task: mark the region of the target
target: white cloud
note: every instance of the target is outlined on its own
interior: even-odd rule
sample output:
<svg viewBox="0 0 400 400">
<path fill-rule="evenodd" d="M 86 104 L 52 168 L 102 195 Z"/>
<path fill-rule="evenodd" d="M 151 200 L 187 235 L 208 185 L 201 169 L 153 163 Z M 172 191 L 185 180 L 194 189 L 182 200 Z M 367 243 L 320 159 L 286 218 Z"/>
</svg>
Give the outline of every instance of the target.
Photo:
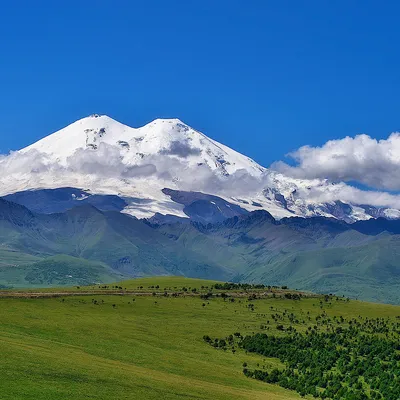
<svg viewBox="0 0 400 400">
<path fill-rule="evenodd" d="M 40 173 L 48 171 L 50 169 L 49 160 L 46 155 L 35 150 L 32 150 L 23 155 L 18 152 L 12 152 L 7 155 L 0 155 L 0 173 L 4 175 L 20 174 L 27 173 Z"/>
<path fill-rule="evenodd" d="M 67 167 L 62 167 L 75 173 L 97 175 L 100 179 L 105 177 L 138 178 L 149 176 L 155 174 L 157 170 L 155 166 L 148 163 L 140 165 L 135 165 L 127 166 L 123 161 L 120 151 L 117 147 L 104 143 L 100 143 L 97 150 L 93 151 L 90 149 L 79 149 L 71 156 L 67 158 Z"/>
<path fill-rule="evenodd" d="M 337 140 L 332 140 L 319 147 L 304 146 L 288 155 L 298 164 L 294 167 L 282 162 L 273 163 L 272 168 L 292 177 L 304 179 L 320 178 L 338 182 L 342 181 L 347 182 L 355 181 L 376 189 L 391 190 L 395 191 L 400 189 L 400 133 L 393 133 L 385 140 L 376 140 L 367 135 L 360 135 Z"/>
<path fill-rule="evenodd" d="M 321 203 L 330 202 L 339 200 L 345 203 L 349 203 L 357 205 L 369 205 L 377 207 L 400 208 L 400 196 L 382 191 L 370 191 L 364 190 L 342 183 L 332 185 L 327 182 L 327 184 L 313 187 L 307 193 L 303 193 L 304 198 L 308 199 L 309 201 Z"/>
</svg>

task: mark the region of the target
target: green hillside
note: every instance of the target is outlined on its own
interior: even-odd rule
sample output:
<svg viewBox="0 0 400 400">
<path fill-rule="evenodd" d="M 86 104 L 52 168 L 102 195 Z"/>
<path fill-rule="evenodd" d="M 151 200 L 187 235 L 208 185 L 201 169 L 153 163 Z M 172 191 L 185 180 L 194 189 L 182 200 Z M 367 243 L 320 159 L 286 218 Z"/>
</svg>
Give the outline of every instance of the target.
<svg viewBox="0 0 400 400">
<path fill-rule="evenodd" d="M 301 223 L 296 221 L 285 225 L 275 225 L 270 219 L 262 217 L 239 221 L 231 220 L 217 226 L 167 225 L 156 227 L 158 231 L 171 238 L 184 247 L 200 254 L 208 254 L 216 262 L 227 267 L 236 273 L 229 279 L 238 282 L 261 282 L 274 285 L 287 285 L 291 287 L 323 293 L 334 293 L 364 300 L 400 304 L 400 267 L 398 262 L 400 254 L 400 234 L 390 235 L 386 232 L 375 235 L 368 235 L 348 228 L 344 229 L 340 224 L 331 221 L 305 220 Z"/>
<path fill-rule="evenodd" d="M 19 288 L 30 287 L 47 287 L 76 284 L 81 285 L 89 285 L 98 282 L 113 282 L 125 277 L 124 275 L 113 270 L 104 263 L 93 261 L 61 254 L 44 258 L 34 257 L 23 253 L 11 252 L 0 252 L 0 256 L 2 261 L 0 265 L 0 285 L 6 288 L 19 287 Z"/>
<path fill-rule="evenodd" d="M 33 213 L 26 208 L 0 199 L 0 287 L 26 287 L 82 285 L 113 282 L 129 277 L 168 275 L 239 282 L 261 282 L 268 285 L 286 285 L 298 289 L 349 296 L 354 299 L 400 304 L 400 267 L 398 262 L 400 253 L 400 223 L 395 221 L 368 221 L 364 224 L 347 225 L 342 222 L 325 218 L 291 218 L 276 222 L 269 213 L 260 211 L 245 216 L 232 218 L 216 224 L 178 223 L 167 225 L 154 225 L 119 212 L 101 212 L 89 204 L 69 210 L 65 213 L 46 215 Z"/>
<path fill-rule="evenodd" d="M 208 257 L 181 246 L 142 222 L 127 215 L 115 212 L 103 213 L 91 206 L 78 207 L 63 214 L 41 215 L 32 213 L 24 207 L 0 200 L 0 232 L 0 284 L 13 287 L 83 284 L 115 281 L 124 277 L 133 277 L 155 275 L 182 275 L 203 278 L 228 279 L 233 274 L 228 268 L 213 261 Z M 88 266 L 86 273 L 82 270 Z"/>
<path fill-rule="evenodd" d="M 348 247 L 332 247 L 277 256 L 269 262 L 250 271 L 241 276 L 243 280 L 251 282 L 261 282 L 268 281 L 272 284 L 285 283 L 291 287 L 323 293 L 337 293 L 353 298 L 368 299 L 372 301 L 385 302 L 399 304 L 400 276 L 398 272 L 398 262 L 400 254 L 400 242 L 398 236 L 390 236 L 372 242 L 367 245 Z"/>
<path fill-rule="evenodd" d="M 33 298 L 32 290 L 18 294 L 19 298 L 5 298 L 13 292 L 0 292 L 0 350 L 3 358 L 0 364 L 0 379 L 1 398 L 5 400 L 28 399 L 138 399 L 273 399 L 280 400 L 301 398 L 296 392 L 246 377 L 243 373 L 244 362 L 250 370 L 261 368 L 265 371 L 285 368 L 280 361 L 237 349 L 233 351 L 216 349 L 205 342 L 203 337 L 222 338 L 237 332 L 247 335 L 266 331 L 267 319 L 272 321 L 268 328 L 268 334 L 284 335 L 271 318 L 272 314 L 281 316 L 284 327 L 292 325 L 286 317 L 292 314 L 306 322 L 292 323 L 301 334 L 316 324 L 322 332 L 325 328 L 319 318 L 322 313 L 332 319 L 343 317 L 344 321 L 379 318 L 395 323 L 400 315 L 400 307 L 360 302 L 338 298 L 310 297 L 303 295 L 300 300 L 289 299 L 291 291 L 276 288 L 220 290 L 211 288 L 217 282 L 177 277 L 155 277 L 126 281 L 115 284 L 65 289 L 66 294 L 48 298 Z M 55 296 L 61 289 L 54 288 L 41 291 L 44 296 L 48 290 Z M 214 296 L 203 298 L 211 289 Z M 116 289 L 120 295 L 112 295 Z"/>
</svg>

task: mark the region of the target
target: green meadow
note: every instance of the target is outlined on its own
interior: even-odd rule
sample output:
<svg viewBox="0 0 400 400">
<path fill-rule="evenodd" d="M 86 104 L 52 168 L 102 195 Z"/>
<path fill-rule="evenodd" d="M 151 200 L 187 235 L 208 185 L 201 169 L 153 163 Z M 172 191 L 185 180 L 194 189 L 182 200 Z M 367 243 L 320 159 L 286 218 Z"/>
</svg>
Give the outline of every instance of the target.
<svg viewBox="0 0 400 400">
<path fill-rule="evenodd" d="M 247 377 L 242 372 L 244 362 L 251 368 L 263 368 L 267 370 L 284 367 L 279 361 L 242 351 L 218 350 L 204 342 L 203 336 L 224 337 L 238 331 L 243 335 L 261 332 L 271 313 L 290 312 L 308 321 L 297 329 L 306 331 L 322 310 L 332 317 L 356 318 L 360 316 L 395 320 L 400 314 L 400 307 L 333 298 L 329 303 L 322 302 L 322 298 L 312 297 L 293 300 L 282 297 L 278 292 L 265 298 L 249 299 L 249 293 L 239 291 L 230 293 L 231 299 L 221 297 L 201 298 L 198 293 L 207 293 L 215 282 L 177 277 L 152 277 L 111 284 L 100 294 L 79 295 L 79 291 L 88 292 L 99 288 L 70 288 L 77 295 L 46 298 L 0 298 L 0 387 L 1 399 L 67 400 L 100 399 L 295 399 L 300 398 L 297 393 Z M 139 293 L 113 295 L 107 294 L 114 284 Z M 275 326 L 271 324 L 270 333 L 279 334 Z M 255 297 L 260 296 L 262 291 L 255 291 Z M 152 293 L 141 296 L 140 291 Z M 177 291 L 182 295 L 173 297 Z"/>
</svg>

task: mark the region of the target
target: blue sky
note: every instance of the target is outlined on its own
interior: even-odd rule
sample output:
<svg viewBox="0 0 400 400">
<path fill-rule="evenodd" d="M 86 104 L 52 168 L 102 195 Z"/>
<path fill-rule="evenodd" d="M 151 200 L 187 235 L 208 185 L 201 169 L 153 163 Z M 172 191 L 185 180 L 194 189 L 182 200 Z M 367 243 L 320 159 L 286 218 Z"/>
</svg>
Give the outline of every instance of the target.
<svg viewBox="0 0 400 400">
<path fill-rule="evenodd" d="M 400 6 L 398 2 L 354 1 L 150 1 L 72 1 L 67 2 L 23 1 L 3 3 L 0 15 L 0 107 L 1 111 L 0 152 L 21 148 L 74 121 L 95 112 L 105 114 L 131 126 L 139 126 L 158 117 L 178 117 L 195 128 L 249 156 L 266 166 L 303 145 L 321 146 L 328 140 L 365 133 L 375 138 L 386 138 L 391 132 L 400 130 L 399 108 L 400 76 L 398 71 L 400 34 L 398 19 Z"/>
</svg>

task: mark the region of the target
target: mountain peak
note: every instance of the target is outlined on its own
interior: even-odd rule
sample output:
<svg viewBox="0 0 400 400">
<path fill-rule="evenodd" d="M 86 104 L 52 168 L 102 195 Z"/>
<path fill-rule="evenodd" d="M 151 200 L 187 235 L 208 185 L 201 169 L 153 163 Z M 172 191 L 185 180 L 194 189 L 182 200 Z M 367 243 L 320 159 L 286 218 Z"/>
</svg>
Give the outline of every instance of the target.
<svg viewBox="0 0 400 400">
<path fill-rule="evenodd" d="M 155 125 L 158 126 L 163 126 L 165 127 L 170 126 L 174 127 L 177 126 L 190 128 L 188 125 L 178 118 L 157 118 L 147 123 L 143 126 L 135 128 L 131 127 L 129 128 L 134 129 L 140 129 L 146 127 Z M 68 126 L 70 126 L 76 123 L 94 123 L 92 122 L 99 123 L 97 122 L 107 123 L 111 122 L 129 127 L 129 126 L 122 123 L 105 114 L 100 114 L 94 113 L 77 121 Z"/>
<path fill-rule="evenodd" d="M 161 118 L 157 118 L 144 126 L 137 129 L 146 129 L 144 128 L 152 129 L 156 129 L 163 133 L 169 132 L 173 134 L 181 131 L 184 132 L 188 132 L 189 130 L 194 131 L 191 127 L 178 118 L 171 118 L 165 119 Z"/>
<path fill-rule="evenodd" d="M 20 151 L 21 154 L 34 150 L 44 155 L 47 164 L 56 163 L 66 167 L 71 165 L 75 167 L 84 159 L 91 156 L 91 152 L 103 150 L 96 163 L 114 166 L 121 163 L 129 168 L 160 161 L 162 168 L 168 167 L 168 159 L 172 158 L 181 160 L 184 164 L 181 169 L 193 168 L 193 172 L 198 171 L 200 167 L 205 167 L 221 176 L 227 176 L 239 170 L 247 171 L 251 176 L 258 176 L 265 170 L 252 160 L 245 156 L 209 138 L 205 135 L 195 130 L 177 118 L 165 119 L 159 118 L 139 128 L 132 128 L 117 121 L 106 115 L 93 114 L 75 122 Z M 79 152 L 80 157 L 79 163 L 72 160 Z M 171 178 L 177 182 L 180 178 L 176 174 Z M 168 169 L 165 176 L 171 175 Z M 93 158 L 88 161 L 93 163 Z"/>
<path fill-rule="evenodd" d="M 74 124 L 75 123 L 89 122 L 95 120 L 103 121 L 108 120 L 119 122 L 117 121 L 105 114 L 100 114 L 94 113 L 82 118 L 67 126 L 67 127 Z"/>
<path fill-rule="evenodd" d="M 188 126 L 181 120 L 177 118 L 167 118 L 165 119 L 161 118 L 157 118 L 151 122 L 149 123 L 158 124 L 164 124 L 179 125 L 177 124 Z"/>
</svg>

